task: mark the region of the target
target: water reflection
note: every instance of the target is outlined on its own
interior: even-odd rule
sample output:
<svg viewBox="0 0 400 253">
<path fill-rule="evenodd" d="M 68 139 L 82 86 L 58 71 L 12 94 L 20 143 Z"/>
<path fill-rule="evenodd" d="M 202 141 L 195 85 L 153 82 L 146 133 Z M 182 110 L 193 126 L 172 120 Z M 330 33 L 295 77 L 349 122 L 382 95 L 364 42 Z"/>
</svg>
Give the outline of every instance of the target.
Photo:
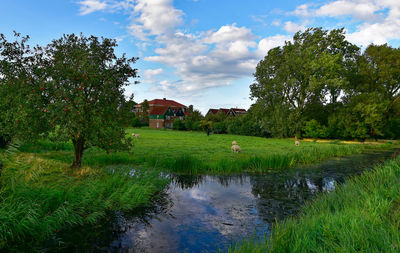
<svg viewBox="0 0 400 253">
<path fill-rule="evenodd" d="M 96 248 L 103 251 L 116 252 L 216 252 L 220 249 L 225 249 L 232 241 L 248 237 L 254 233 L 259 236 L 268 235 L 270 231 L 270 224 L 274 222 L 297 213 L 302 204 L 320 192 L 333 191 L 337 183 L 343 183 L 346 177 L 360 173 L 365 169 L 371 168 L 376 163 L 390 157 L 393 152 L 363 154 L 341 159 L 333 159 L 316 166 L 299 168 L 291 170 L 275 171 L 260 175 L 210 176 L 202 176 L 178 175 L 172 176 L 172 183 L 165 189 L 164 196 L 153 206 L 146 209 L 137 210 L 132 214 L 118 214 L 114 216 L 113 227 L 117 223 L 118 230 L 113 229 L 112 240 L 104 240 L 104 246 Z"/>
</svg>

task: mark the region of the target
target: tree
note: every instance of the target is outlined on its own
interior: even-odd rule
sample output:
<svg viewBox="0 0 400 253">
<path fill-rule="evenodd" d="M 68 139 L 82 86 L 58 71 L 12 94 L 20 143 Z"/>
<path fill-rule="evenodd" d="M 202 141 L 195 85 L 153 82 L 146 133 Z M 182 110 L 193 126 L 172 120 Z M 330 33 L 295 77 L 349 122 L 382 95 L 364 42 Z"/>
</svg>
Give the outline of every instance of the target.
<svg viewBox="0 0 400 253">
<path fill-rule="evenodd" d="M 142 125 L 149 125 L 149 109 L 150 107 L 147 99 L 146 99 L 142 102 L 141 107 L 142 105 L 142 112 L 143 113 L 139 114 L 140 120 Z"/>
<path fill-rule="evenodd" d="M 285 123 L 293 126 L 297 135 L 300 136 L 305 122 L 304 111 L 308 105 L 317 101 L 324 102 L 326 95 L 330 95 L 332 101 L 336 102 L 339 93 L 339 89 L 348 82 L 347 77 L 349 66 L 354 66 L 359 50 L 357 47 L 344 40 L 344 29 L 337 29 L 329 32 L 320 28 L 309 28 L 303 33 L 299 32 L 294 35 L 293 42 L 286 42 L 284 46 L 271 49 L 263 60 L 258 63 L 255 74 L 255 82 L 250 86 L 252 99 L 257 99 L 256 103 L 264 103 L 267 110 L 276 115 L 276 111 L 288 107 L 290 112 L 288 119 L 289 121 Z"/>
<path fill-rule="evenodd" d="M 136 62 L 137 58 L 116 57 L 114 50 L 117 45 L 115 40 L 104 38 L 100 39 L 94 36 L 86 37 L 82 35 L 65 35 L 49 44 L 45 49 L 44 65 L 47 75 L 47 80 L 41 84 L 41 97 L 48 99 L 48 103 L 42 105 L 39 109 L 54 130 L 53 136 L 58 140 L 71 140 L 74 147 L 74 159 L 72 167 L 76 168 L 81 167 L 82 158 L 84 150 L 91 146 L 97 146 L 109 152 L 113 150 L 128 150 L 132 147 L 131 139 L 125 136 L 123 120 L 126 110 L 122 110 L 126 103 L 124 96 L 124 86 L 130 85 L 130 79 L 137 77 L 137 69 L 133 69 L 130 65 Z"/>
<path fill-rule="evenodd" d="M 39 108 L 44 104 L 48 102 L 49 98 L 38 95 L 42 92 L 41 84 L 46 77 L 42 61 L 43 52 L 42 48 L 38 46 L 32 48 L 27 45 L 30 36 L 21 37 L 19 33 L 14 32 L 15 41 L 9 43 L 3 34 L 0 34 L 0 130 L 0 146 L 3 146 L 13 138 L 20 138 L 26 140 L 32 140 L 37 138 L 40 134 L 49 130 L 44 120 L 43 115 Z"/>
</svg>

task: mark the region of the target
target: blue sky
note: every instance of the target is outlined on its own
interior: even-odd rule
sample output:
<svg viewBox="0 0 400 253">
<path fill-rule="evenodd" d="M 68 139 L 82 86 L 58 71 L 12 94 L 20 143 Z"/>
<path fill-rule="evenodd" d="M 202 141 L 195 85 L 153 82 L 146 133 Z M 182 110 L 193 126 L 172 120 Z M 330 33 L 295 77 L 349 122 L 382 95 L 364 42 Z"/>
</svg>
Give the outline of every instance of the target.
<svg viewBox="0 0 400 253">
<path fill-rule="evenodd" d="M 139 69 L 140 84 L 126 87 L 126 95 L 134 93 L 136 102 L 140 102 L 144 99 L 164 98 L 173 99 L 187 105 L 192 104 L 204 113 L 210 108 L 231 107 L 248 108 L 252 102 L 249 98 L 249 86 L 253 81 L 253 73 L 257 64 L 267 53 L 269 49 L 283 44 L 285 40 L 290 40 L 295 32 L 310 27 L 321 27 L 328 29 L 344 27 L 347 32 L 347 39 L 364 48 L 371 43 L 380 44 L 387 43 L 395 47 L 400 46 L 400 0 L 323 0 L 295 1 L 283 0 L 279 1 L 265 0 L 230 1 L 220 0 L 37 0 L 2 0 L 0 10 L 0 33 L 4 33 L 11 41 L 12 30 L 31 36 L 31 43 L 44 45 L 64 34 L 77 33 L 114 38 L 119 41 L 118 54 L 126 53 L 130 57 L 136 56 L 140 58 L 135 67 Z"/>
</svg>

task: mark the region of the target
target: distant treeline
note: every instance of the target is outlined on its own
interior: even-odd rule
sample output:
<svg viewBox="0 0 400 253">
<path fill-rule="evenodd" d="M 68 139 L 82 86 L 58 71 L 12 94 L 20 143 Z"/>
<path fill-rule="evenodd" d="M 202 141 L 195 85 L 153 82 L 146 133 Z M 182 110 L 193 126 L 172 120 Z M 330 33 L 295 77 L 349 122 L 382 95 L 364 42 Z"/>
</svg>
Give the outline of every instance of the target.
<svg viewBox="0 0 400 253">
<path fill-rule="evenodd" d="M 317 138 L 351 139 L 356 138 L 362 140 L 368 138 L 400 138 L 400 49 L 386 45 L 370 45 L 363 51 L 358 47 L 345 40 L 344 28 L 327 31 L 320 28 L 310 28 L 303 32 L 299 32 L 295 34 L 292 41 L 286 42 L 284 46 L 271 49 L 263 60 L 259 62 L 254 73 L 255 81 L 250 87 L 251 91 L 251 97 L 256 102 L 251 106 L 249 119 L 257 123 L 263 132 L 275 137 L 304 136 Z"/>
</svg>

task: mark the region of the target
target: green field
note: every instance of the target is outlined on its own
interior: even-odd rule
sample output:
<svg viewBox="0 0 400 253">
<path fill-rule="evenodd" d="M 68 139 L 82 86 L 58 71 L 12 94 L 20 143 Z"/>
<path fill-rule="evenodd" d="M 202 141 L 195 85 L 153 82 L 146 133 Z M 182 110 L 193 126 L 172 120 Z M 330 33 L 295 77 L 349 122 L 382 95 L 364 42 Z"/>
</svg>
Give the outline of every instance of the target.
<svg viewBox="0 0 400 253">
<path fill-rule="evenodd" d="M 299 216 L 288 219 L 276 225 L 269 241 L 259 242 L 251 240 L 233 246 L 229 252 L 258 252 L 262 253 L 269 252 L 400 252 L 400 155 L 395 160 L 389 161 L 384 165 L 377 166 L 374 171 L 370 171 L 349 180 L 332 193 L 324 194 L 315 200 L 305 205 Z"/>
<path fill-rule="evenodd" d="M 190 132 L 144 129 L 128 129 L 129 136 L 133 132 L 141 135 L 135 142 L 132 154 L 121 152 L 107 154 L 99 149 L 90 149 L 85 152 L 83 159 L 83 164 L 89 166 L 101 166 L 117 164 L 127 164 L 149 168 L 154 167 L 174 172 L 191 173 L 223 173 L 249 171 L 258 172 L 270 169 L 279 169 L 292 167 L 301 164 L 309 164 L 316 163 L 326 158 L 344 156 L 362 152 L 367 145 L 355 144 L 303 142 L 297 148 L 292 139 L 271 139 L 256 137 L 229 135 L 212 135 L 208 136 L 203 132 Z M 72 163 L 73 156 L 71 144 L 58 144 L 47 142 L 41 142 L 33 145 L 27 145 L 23 146 L 23 151 L 42 153 L 42 156 L 67 163 Z M 242 150 L 242 153 L 232 153 L 231 148 L 232 141 L 237 141 Z"/>
</svg>

